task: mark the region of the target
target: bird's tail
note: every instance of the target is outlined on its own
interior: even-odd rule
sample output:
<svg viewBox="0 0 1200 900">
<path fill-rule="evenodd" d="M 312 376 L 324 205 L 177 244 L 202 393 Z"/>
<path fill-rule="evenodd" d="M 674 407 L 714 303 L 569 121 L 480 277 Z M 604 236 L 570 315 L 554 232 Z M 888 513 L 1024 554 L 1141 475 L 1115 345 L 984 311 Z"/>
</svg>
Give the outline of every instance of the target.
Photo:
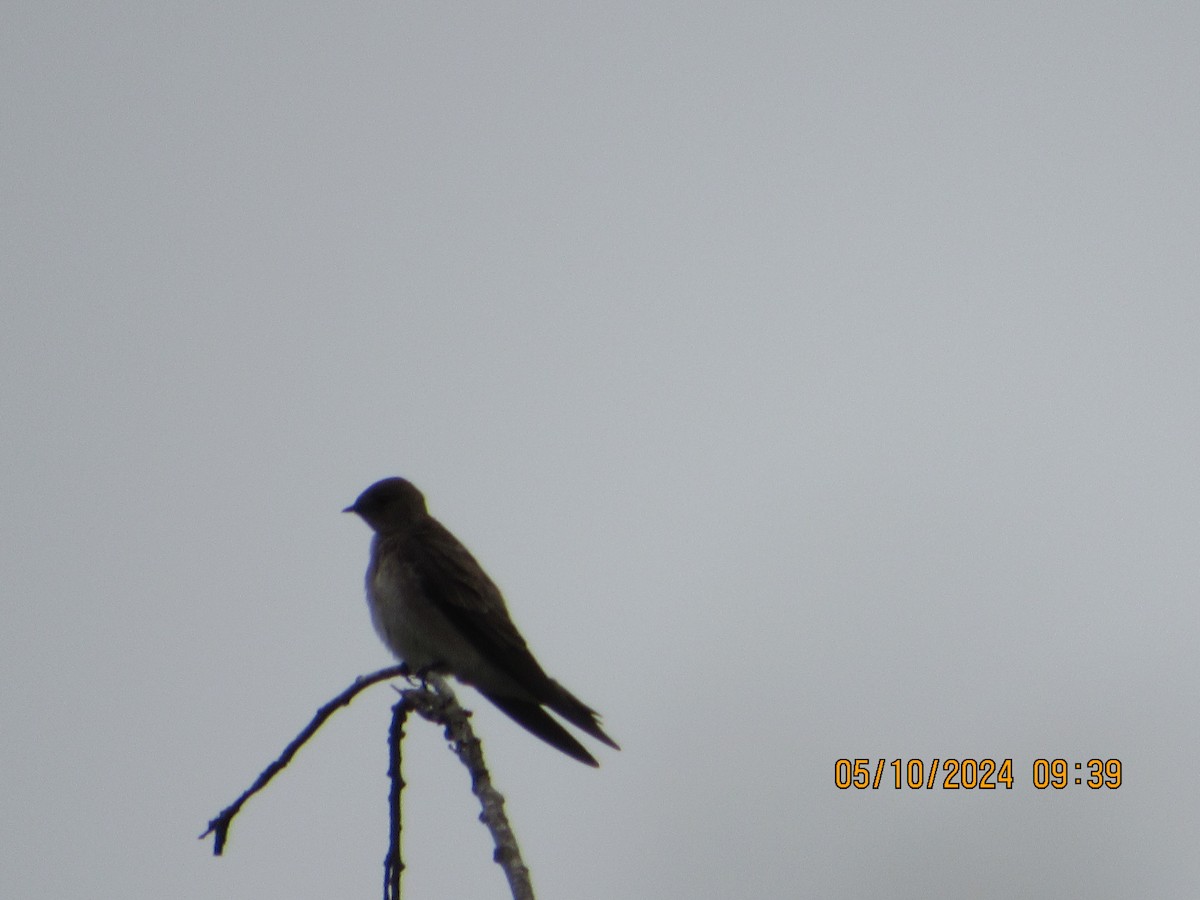
<svg viewBox="0 0 1200 900">
<path fill-rule="evenodd" d="M 599 714 L 577 698 L 555 681 L 549 680 L 553 690 L 543 702 L 566 720 L 610 747 L 617 750 L 621 749 L 601 728 L 598 722 Z"/>
<path fill-rule="evenodd" d="M 598 767 L 599 763 L 569 732 L 546 712 L 538 703 L 514 698 L 498 694 L 482 693 L 503 712 L 531 733 L 573 758 L 587 765 Z"/>
</svg>

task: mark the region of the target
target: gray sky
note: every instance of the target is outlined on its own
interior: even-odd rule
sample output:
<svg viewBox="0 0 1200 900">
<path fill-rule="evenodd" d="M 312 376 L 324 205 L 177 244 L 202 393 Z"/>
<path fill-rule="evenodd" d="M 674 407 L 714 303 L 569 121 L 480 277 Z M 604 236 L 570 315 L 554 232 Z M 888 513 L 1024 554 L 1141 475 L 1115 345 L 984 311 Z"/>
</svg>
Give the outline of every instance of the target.
<svg viewBox="0 0 1200 900">
<path fill-rule="evenodd" d="M 409 476 L 504 589 L 513 615 L 546 668 L 602 713 L 622 748 L 593 772 L 548 749 L 464 690 L 542 897 L 1194 897 L 1200 795 L 1187 766 L 1200 737 L 1197 658 L 1200 233 L 1198 10 L 1195 4 L 450 4 L 11 3 L 0 17 L 3 138 L 0 142 L 0 427 L 5 437 L 0 552 L 6 626 L 0 631 L 0 897 L 378 897 L 386 830 L 386 687 L 344 710 L 235 824 L 224 859 L 194 838 L 332 694 L 391 659 L 371 631 L 361 589 L 369 531 L 338 511 L 377 477 Z M 412 724 L 407 755 L 406 896 L 502 896 L 505 887 L 459 769 L 434 729 Z M 1012 791 L 837 791 L 833 764 L 839 758 L 1013 758 Z M 1030 767 L 1035 758 L 1120 758 L 1120 790 L 1035 790 Z"/>
</svg>

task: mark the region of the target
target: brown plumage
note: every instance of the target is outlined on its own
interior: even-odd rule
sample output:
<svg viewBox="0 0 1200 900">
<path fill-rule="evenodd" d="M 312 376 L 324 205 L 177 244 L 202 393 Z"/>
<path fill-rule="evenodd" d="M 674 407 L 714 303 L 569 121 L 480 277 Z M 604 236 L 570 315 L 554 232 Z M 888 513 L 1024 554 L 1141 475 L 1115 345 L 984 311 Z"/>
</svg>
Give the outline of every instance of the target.
<svg viewBox="0 0 1200 900">
<path fill-rule="evenodd" d="M 543 740 L 577 760 L 596 767 L 597 761 L 545 708 L 616 750 L 620 748 L 600 729 L 598 714 L 547 675 L 533 656 L 509 616 L 501 593 L 467 549 L 440 523 L 428 514 L 423 495 L 412 483 L 400 478 L 388 478 L 369 486 L 345 512 L 357 513 L 375 532 L 366 579 L 366 592 L 374 626 L 389 650 L 415 670 L 445 672 L 474 687 L 511 718 Z"/>
</svg>

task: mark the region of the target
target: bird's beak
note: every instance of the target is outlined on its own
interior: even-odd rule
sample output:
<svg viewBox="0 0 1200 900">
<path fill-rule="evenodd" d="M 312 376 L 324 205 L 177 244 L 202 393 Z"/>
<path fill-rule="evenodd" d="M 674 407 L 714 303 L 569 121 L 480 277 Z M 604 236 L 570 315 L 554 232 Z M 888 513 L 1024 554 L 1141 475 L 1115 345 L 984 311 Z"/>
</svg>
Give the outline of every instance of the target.
<svg viewBox="0 0 1200 900">
<path fill-rule="evenodd" d="M 342 510 L 343 513 L 355 513 L 356 511 L 355 506 L 351 505 Z"/>
</svg>

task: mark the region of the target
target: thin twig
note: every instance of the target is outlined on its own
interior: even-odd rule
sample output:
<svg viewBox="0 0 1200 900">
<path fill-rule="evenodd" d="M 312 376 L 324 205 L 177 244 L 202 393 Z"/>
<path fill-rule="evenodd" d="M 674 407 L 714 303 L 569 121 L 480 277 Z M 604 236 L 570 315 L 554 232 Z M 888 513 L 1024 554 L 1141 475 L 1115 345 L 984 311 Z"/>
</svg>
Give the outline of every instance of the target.
<svg viewBox="0 0 1200 900">
<path fill-rule="evenodd" d="M 384 900 L 400 900 L 401 895 L 400 886 L 402 873 L 405 867 L 401 855 L 401 794 L 405 784 L 402 775 L 401 756 L 404 727 L 409 707 L 407 699 L 402 691 L 401 697 L 392 708 L 393 717 L 389 733 L 389 763 L 388 774 L 392 784 L 389 793 L 389 818 L 390 824 L 388 850 L 385 859 Z"/>
<path fill-rule="evenodd" d="M 406 665 L 397 665 L 357 678 L 354 684 L 320 708 L 310 723 L 285 749 L 281 755 L 262 772 L 254 783 L 234 802 L 208 823 L 208 829 L 199 837 L 203 839 L 211 833 L 214 837 L 213 853 L 217 856 L 222 855 L 232 821 L 243 805 L 252 795 L 263 789 L 276 774 L 286 767 L 300 748 L 338 708 L 348 705 L 358 693 L 376 683 L 398 677 L 407 677 L 410 671 Z"/>
</svg>

